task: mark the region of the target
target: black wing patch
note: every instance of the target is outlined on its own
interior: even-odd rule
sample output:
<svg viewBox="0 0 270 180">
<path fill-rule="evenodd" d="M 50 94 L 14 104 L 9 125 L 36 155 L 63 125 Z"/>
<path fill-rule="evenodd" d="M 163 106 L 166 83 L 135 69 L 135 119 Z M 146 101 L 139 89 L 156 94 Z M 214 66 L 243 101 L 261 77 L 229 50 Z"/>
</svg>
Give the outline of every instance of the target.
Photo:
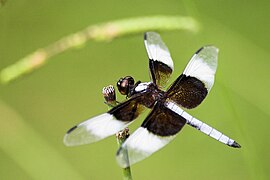
<svg viewBox="0 0 270 180">
<path fill-rule="evenodd" d="M 167 83 L 172 73 L 172 69 L 167 65 L 159 61 L 155 61 L 150 59 L 149 62 L 149 67 L 151 75 L 152 82 L 163 88 Z"/>
<path fill-rule="evenodd" d="M 208 92 L 207 89 L 203 83 L 203 82 L 194 77 L 187 76 L 183 74 L 181 74 L 171 86 L 167 92 L 168 94 L 168 98 L 172 100 L 183 107 L 189 109 L 197 107 L 205 98 L 206 97 Z"/>
<path fill-rule="evenodd" d="M 152 82 L 156 84 L 160 87 L 164 87 L 169 79 L 172 73 L 174 67 L 173 66 L 173 62 L 168 49 L 165 44 L 162 40 L 159 34 L 158 34 L 154 32 L 146 32 L 145 35 L 144 39 L 145 45 L 149 59 L 149 66 L 150 74 Z"/>
<path fill-rule="evenodd" d="M 111 109 L 108 113 L 111 114 L 118 120 L 128 122 L 126 121 L 131 121 L 138 117 L 142 112 L 145 108 L 142 104 L 143 96 L 141 95 L 132 98 L 126 101 Z"/>
<path fill-rule="evenodd" d="M 186 124 L 186 120 L 181 116 L 167 108 L 161 103 L 157 103 L 154 108 L 144 121 L 141 127 L 136 130 L 122 145 L 119 149 L 117 153 L 116 158 L 118 163 L 121 167 L 125 168 L 146 158 L 157 151 L 162 148 L 170 142 L 182 128 Z M 127 157 L 126 152 L 129 152 Z"/>
<path fill-rule="evenodd" d="M 186 119 L 174 112 L 169 109 L 162 104 L 161 103 L 157 103 L 154 107 L 154 108 L 151 112 L 147 117 L 141 126 L 145 128 L 150 132 L 156 135 L 163 136 L 171 136 L 177 134 L 182 128 L 186 123 Z"/>
</svg>

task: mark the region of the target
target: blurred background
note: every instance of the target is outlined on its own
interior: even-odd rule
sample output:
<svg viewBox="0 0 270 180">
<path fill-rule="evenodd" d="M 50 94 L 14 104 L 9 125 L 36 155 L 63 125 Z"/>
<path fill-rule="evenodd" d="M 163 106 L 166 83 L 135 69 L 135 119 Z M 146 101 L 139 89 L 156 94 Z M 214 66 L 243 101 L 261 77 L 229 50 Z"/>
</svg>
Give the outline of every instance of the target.
<svg viewBox="0 0 270 180">
<path fill-rule="evenodd" d="M 175 64 L 175 70 L 171 82 L 180 75 L 194 52 L 203 45 L 213 44 L 220 49 L 219 62 L 215 84 L 206 100 L 197 108 L 187 112 L 214 127 L 234 139 L 241 144 L 242 149 L 233 149 L 218 142 L 187 126 L 181 132 L 176 139 L 164 148 L 145 160 L 131 167 L 134 180 L 153 179 L 157 180 L 174 179 L 270 179 L 269 166 L 270 159 L 269 120 L 270 115 L 269 94 L 270 83 L 269 76 L 270 5 L 269 1 L 199 1 L 177 0 L 135 1 L 93 1 L 85 0 L 77 1 L 49 0 L 45 1 L 23 0 L 7 0 L 6 4 L 0 8 L 0 70 L 37 49 L 48 45 L 67 35 L 74 33 L 92 24 L 125 18 L 154 15 L 180 15 L 194 17 L 200 24 L 200 30 L 197 34 L 185 31 L 173 31 L 160 33 L 169 48 Z M 0 179 L 11 180 L 25 180 L 34 179 L 41 180 L 94 179 L 122 179 L 122 171 L 115 162 L 117 146 L 115 136 L 94 144 L 70 148 L 63 145 L 63 136 L 70 127 L 90 117 L 107 111 L 101 92 L 103 87 L 110 84 L 115 85 L 119 78 L 126 75 L 132 75 L 136 80 L 149 81 L 148 72 L 148 60 L 143 41 L 143 33 L 137 35 L 119 38 L 107 43 L 89 42 L 80 49 L 67 51 L 51 59 L 48 64 L 31 74 L 5 85 L 0 85 Z M 129 127 L 132 132 L 141 124 L 147 112 Z M 117 94 L 121 101 L 125 99 Z"/>
</svg>

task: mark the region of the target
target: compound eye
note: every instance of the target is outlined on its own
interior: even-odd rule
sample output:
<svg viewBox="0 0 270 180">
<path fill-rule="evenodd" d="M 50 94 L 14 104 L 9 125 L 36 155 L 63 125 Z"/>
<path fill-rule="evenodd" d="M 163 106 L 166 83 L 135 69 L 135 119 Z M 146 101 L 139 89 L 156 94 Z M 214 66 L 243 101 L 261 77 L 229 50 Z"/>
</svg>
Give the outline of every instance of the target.
<svg viewBox="0 0 270 180">
<path fill-rule="evenodd" d="M 135 85 L 134 84 L 134 80 L 131 76 L 127 76 L 123 79 L 126 79 L 128 81 L 128 85 L 131 86 Z"/>
<path fill-rule="evenodd" d="M 123 95 L 128 95 L 130 89 L 134 84 L 134 80 L 132 77 L 128 76 L 124 77 L 126 78 L 120 78 L 118 82 L 117 81 L 117 85 L 119 92 Z"/>
</svg>

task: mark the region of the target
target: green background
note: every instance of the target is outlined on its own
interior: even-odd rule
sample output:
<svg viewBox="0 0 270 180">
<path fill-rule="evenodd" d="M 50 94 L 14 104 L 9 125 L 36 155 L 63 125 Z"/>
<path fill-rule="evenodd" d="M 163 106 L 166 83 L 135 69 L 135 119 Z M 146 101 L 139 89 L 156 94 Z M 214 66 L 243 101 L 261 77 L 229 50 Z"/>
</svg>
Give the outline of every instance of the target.
<svg viewBox="0 0 270 180">
<path fill-rule="evenodd" d="M 184 1 L 172 0 L 164 1 L 160 0 L 152 1 L 135 0 L 95 1 L 88 0 L 74 1 L 49 0 L 43 1 L 27 0 L 8 0 L 6 4 L 0 8 L 0 70 L 26 55 L 59 39 L 93 24 L 117 19 L 150 15 L 182 15 L 194 17 L 201 24 L 201 29 L 197 34 L 184 31 L 161 32 L 161 36 L 169 48 L 175 64 L 175 70 L 171 82 L 181 74 L 189 59 L 197 49 L 206 44 L 213 44 L 219 47 L 219 64 L 213 89 L 201 106 L 188 112 L 199 119 L 211 125 L 243 145 L 241 149 L 233 149 L 218 142 L 187 126 L 182 131 L 174 141 L 158 152 L 141 162 L 132 166 L 133 179 L 270 179 L 269 166 L 270 160 L 269 119 L 270 115 L 269 94 L 270 83 L 269 79 L 270 5 L 269 1 L 214 1 L 206 0 Z M 91 179 L 122 179 L 122 172 L 115 160 L 117 145 L 114 136 L 94 144 L 70 148 L 63 145 L 63 136 L 70 127 L 90 117 L 107 111 L 101 92 L 102 87 L 111 84 L 115 85 L 120 76 L 131 75 L 137 80 L 148 81 L 148 61 L 143 42 L 143 34 L 116 39 L 107 43 L 90 42 L 85 46 L 77 50 L 71 50 L 52 58 L 48 64 L 35 72 L 9 84 L 0 86 L 0 179 L 10 180 L 17 179 L 23 180 L 34 179 L 42 180 Z M 146 113 L 130 126 L 133 132 L 142 122 Z"/>
</svg>

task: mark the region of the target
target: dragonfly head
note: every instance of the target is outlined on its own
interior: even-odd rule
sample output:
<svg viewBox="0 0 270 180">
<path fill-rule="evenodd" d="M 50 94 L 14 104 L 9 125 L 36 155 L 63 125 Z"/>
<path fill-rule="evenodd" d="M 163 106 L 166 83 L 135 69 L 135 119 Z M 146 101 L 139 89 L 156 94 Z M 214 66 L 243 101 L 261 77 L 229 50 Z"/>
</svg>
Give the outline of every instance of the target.
<svg viewBox="0 0 270 180">
<path fill-rule="evenodd" d="M 122 79 L 121 77 L 117 83 L 117 87 L 119 91 L 122 95 L 126 95 L 130 94 L 130 92 L 134 85 L 134 80 L 131 76 L 127 76 L 123 78 Z"/>
</svg>

